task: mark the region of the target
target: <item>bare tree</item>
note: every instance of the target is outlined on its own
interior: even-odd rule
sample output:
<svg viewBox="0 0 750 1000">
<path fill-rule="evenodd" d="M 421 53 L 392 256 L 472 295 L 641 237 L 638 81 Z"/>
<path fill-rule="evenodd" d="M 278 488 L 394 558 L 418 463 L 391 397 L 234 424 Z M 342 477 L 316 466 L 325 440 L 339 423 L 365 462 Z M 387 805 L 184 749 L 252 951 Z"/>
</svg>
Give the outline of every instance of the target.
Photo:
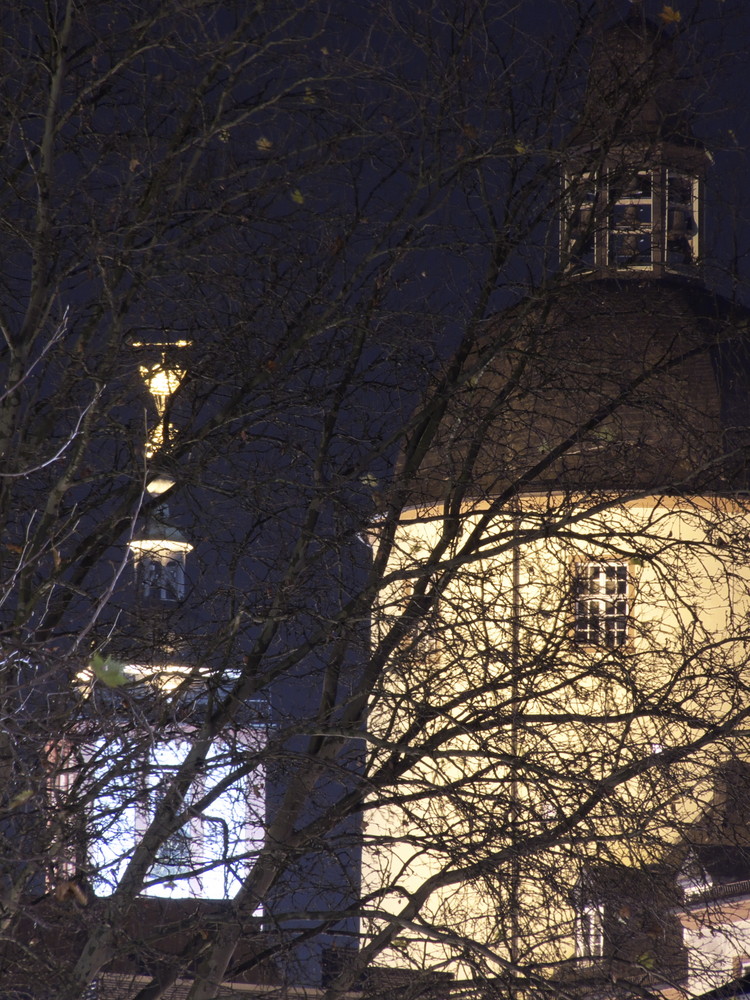
<svg viewBox="0 0 750 1000">
<path fill-rule="evenodd" d="M 152 1000 L 183 988 L 192 1000 L 220 996 L 221 982 L 432 989 L 448 971 L 467 989 L 569 989 L 572 942 L 595 940 L 605 891 L 629 907 L 639 945 L 605 955 L 632 987 L 633 968 L 657 975 L 646 937 L 673 904 L 673 872 L 715 817 L 712 774 L 727 757 L 743 757 L 746 511 L 738 494 L 745 438 L 706 383 L 712 351 L 729 377 L 744 364 L 729 307 L 701 291 L 689 317 L 681 291 L 620 289 L 601 299 L 596 281 L 570 281 L 588 237 L 625 202 L 622 118 L 639 114 L 665 69 L 653 54 L 672 49 L 678 16 L 665 7 L 640 73 L 604 122 L 594 122 L 581 83 L 593 36 L 614 12 L 585 4 L 551 5 L 541 29 L 529 4 L 478 3 L 352 12 L 346 4 L 78 3 L 27 2 L 3 14 L 2 163 L 2 518 L 2 910 L 4 983 L 48 997 L 80 997 L 89 989 Z M 561 216 L 569 271 L 548 277 Z M 677 979 L 680 933 L 673 920 L 664 931 Z M 636 301 L 644 322 L 618 336 Z M 607 176 L 592 200 L 579 180 Z M 647 170 L 665 169 L 648 137 Z M 586 323 L 609 342 L 580 341 Z M 499 318 L 522 285 L 529 294 Z M 590 134 L 572 125 L 582 106 Z"/>
</svg>

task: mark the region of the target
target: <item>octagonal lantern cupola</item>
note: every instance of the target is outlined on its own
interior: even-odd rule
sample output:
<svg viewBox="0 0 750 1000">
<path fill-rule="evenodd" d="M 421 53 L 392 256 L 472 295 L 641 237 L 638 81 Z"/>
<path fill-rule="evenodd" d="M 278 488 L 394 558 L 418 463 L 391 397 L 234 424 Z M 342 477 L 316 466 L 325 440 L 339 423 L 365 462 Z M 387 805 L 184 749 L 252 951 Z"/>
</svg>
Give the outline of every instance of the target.
<svg viewBox="0 0 750 1000">
<path fill-rule="evenodd" d="M 663 277 L 670 274 L 698 280 L 701 253 L 703 181 L 709 157 L 701 143 L 693 137 L 688 114 L 689 97 L 675 56 L 674 35 L 670 25 L 649 20 L 641 2 L 632 2 L 625 18 L 603 33 L 594 48 L 581 118 L 569 142 L 563 165 L 564 203 L 561 246 L 564 266 L 569 273 L 589 274 L 600 277 L 614 274 Z"/>
<path fill-rule="evenodd" d="M 154 515 L 148 518 L 141 530 L 136 532 L 129 545 L 135 561 L 140 594 L 142 598 L 161 601 L 180 601 L 185 595 L 185 559 L 193 547 L 183 534 L 169 519 L 169 513 L 166 504 L 162 504 Z"/>
</svg>

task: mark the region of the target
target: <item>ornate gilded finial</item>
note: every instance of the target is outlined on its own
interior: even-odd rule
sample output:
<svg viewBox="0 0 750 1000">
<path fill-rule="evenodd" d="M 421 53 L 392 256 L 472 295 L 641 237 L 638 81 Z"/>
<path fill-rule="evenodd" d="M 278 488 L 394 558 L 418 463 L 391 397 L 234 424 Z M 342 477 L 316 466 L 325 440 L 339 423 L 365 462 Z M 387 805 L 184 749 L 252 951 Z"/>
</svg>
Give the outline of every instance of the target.
<svg viewBox="0 0 750 1000">
<path fill-rule="evenodd" d="M 171 397 L 179 386 L 186 371 L 168 363 L 164 352 L 160 361 L 154 364 L 140 366 L 140 373 L 151 395 L 158 415 L 158 419 L 156 424 L 149 433 L 146 445 L 146 458 L 151 459 L 164 445 L 166 413 L 168 404 Z M 171 431 L 171 425 L 166 429 Z"/>
<path fill-rule="evenodd" d="M 173 350 L 190 346 L 190 340 L 176 340 L 167 341 L 133 341 L 131 346 L 137 349 L 161 349 L 161 357 L 158 362 L 140 364 L 139 371 L 153 400 L 158 417 L 157 422 L 148 435 L 145 452 L 147 460 L 153 458 L 161 449 L 172 428 L 166 421 L 167 408 L 171 397 L 178 388 L 186 373 L 185 369 L 181 368 L 168 359 L 168 354 L 172 354 Z M 148 492 L 162 492 L 151 490 Z"/>
</svg>

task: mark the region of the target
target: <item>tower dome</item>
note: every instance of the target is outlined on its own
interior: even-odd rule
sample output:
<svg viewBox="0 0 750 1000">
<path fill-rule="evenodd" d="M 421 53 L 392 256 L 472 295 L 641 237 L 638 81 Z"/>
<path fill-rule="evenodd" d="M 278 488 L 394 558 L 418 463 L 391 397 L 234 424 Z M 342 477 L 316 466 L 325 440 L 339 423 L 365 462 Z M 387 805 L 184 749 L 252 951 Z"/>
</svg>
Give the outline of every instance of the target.
<svg viewBox="0 0 750 1000">
<path fill-rule="evenodd" d="M 450 398 L 438 438 L 423 464 L 415 502 L 436 502 L 459 497 L 484 500 L 526 492 L 688 493 L 731 492 L 746 488 L 745 455 L 748 432 L 747 400 L 750 396 L 750 355 L 747 312 L 734 310 L 727 301 L 698 285 L 667 279 L 630 280 L 602 279 L 569 282 L 544 301 L 528 300 L 489 322 L 469 364 L 466 379 Z"/>
<path fill-rule="evenodd" d="M 750 352 L 748 341 L 750 314 L 704 288 L 698 269 L 703 176 L 709 156 L 691 132 L 670 33 L 647 18 L 640 3 L 632 3 L 627 16 L 604 33 L 594 51 L 581 120 L 566 150 L 562 220 L 563 273 L 551 289 L 490 320 L 469 359 L 464 382 L 450 395 L 441 433 L 423 464 L 416 502 L 465 498 L 494 498 L 531 491 L 584 491 L 676 493 L 729 492 L 747 488 L 744 453 L 749 440 Z"/>
</svg>

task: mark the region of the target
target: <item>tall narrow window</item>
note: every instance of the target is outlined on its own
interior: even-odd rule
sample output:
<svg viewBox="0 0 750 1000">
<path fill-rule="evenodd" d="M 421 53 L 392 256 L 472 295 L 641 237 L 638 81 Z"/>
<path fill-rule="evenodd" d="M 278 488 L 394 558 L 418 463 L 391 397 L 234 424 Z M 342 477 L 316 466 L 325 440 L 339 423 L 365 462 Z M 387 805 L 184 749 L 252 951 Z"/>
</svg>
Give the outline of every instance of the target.
<svg viewBox="0 0 750 1000">
<path fill-rule="evenodd" d="M 568 224 L 568 239 L 571 265 L 577 269 L 588 269 L 594 267 L 596 260 L 596 209 L 598 196 L 596 179 L 593 174 L 586 172 L 576 181 L 570 184 L 570 214 Z"/>
<path fill-rule="evenodd" d="M 697 241 L 698 229 L 696 221 L 697 207 L 697 182 L 695 178 L 683 173 L 671 170 L 667 174 L 667 229 L 666 236 L 667 264 L 686 265 L 693 263 L 698 253 Z"/>
<path fill-rule="evenodd" d="M 197 849 L 200 836 L 200 822 L 193 818 L 173 833 L 162 843 L 155 856 L 149 878 L 159 880 L 157 895 L 168 894 L 181 883 L 189 886 L 197 858 Z M 143 800 L 136 825 L 145 828 L 150 821 L 151 815 L 163 802 L 165 794 L 189 748 L 188 744 L 178 739 L 153 748 L 149 756 L 149 772 L 143 775 L 144 784 L 148 786 L 147 796 Z"/>
<path fill-rule="evenodd" d="M 585 562 L 574 565 L 574 641 L 579 645 L 617 647 L 627 642 L 629 613 L 628 566 L 627 562 Z"/>
<path fill-rule="evenodd" d="M 575 936 L 576 952 L 576 957 L 581 960 L 590 962 L 603 957 L 604 951 L 604 908 L 601 902 L 589 902 L 581 905 L 576 915 L 576 932 Z"/>
<path fill-rule="evenodd" d="M 141 595 L 145 598 L 166 601 L 179 601 L 184 597 L 185 585 L 185 552 L 178 550 L 142 550 L 137 557 L 137 572 L 139 579 Z"/>
<path fill-rule="evenodd" d="M 652 264 L 652 180 L 650 171 L 640 171 L 611 186 L 609 194 L 611 213 L 609 232 L 609 264 L 617 267 L 648 266 Z"/>
</svg>

